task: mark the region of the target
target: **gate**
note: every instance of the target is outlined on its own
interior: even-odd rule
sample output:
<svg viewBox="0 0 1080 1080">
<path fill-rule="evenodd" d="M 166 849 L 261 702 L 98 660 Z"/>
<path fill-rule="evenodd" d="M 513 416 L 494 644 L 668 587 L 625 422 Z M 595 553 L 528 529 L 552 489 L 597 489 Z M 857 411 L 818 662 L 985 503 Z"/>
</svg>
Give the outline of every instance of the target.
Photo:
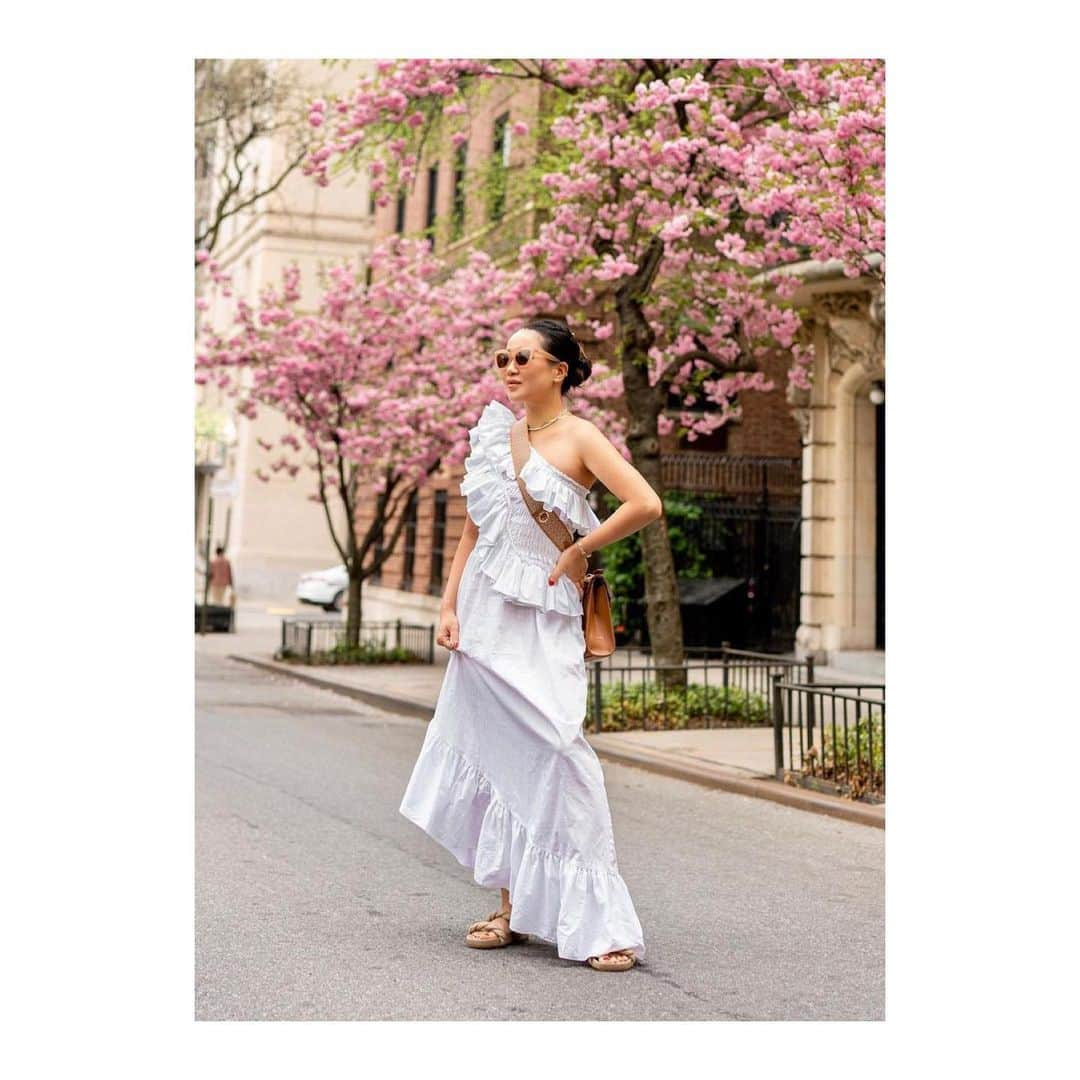
<svg viewBox="0 0 1080 1080">
<path fill-rule="evenodd" d="M 714 577 L 731 577 L 745 579 L 745 616 L 742 628 L 731 627 L 734 637 L 725 634 L 739 647 L 764 651 L 789 651 L 792 647 L 799 617 L 800 509 L 796 507 L 770 505 L 766 499 L 759 506 L 721 505 L 708 510 L 701 523 L 707 525 L 699 542 L 708 555 Z"/>
<path fill-rule="evenodd" d="M 704 512 L 698 521 L 684 521 L 682 527 L 698 548 L 707 555 L 712 578 L 743 579 L 746 588 L 741 600 L 742 618 L 737 624 L 715 628 L 716 644 L 723 638 L 742 648 L 771 652 L 791 651 L 799 620 L 800 583 L 801 465 L 800 458 L 711 456 L 709 475 L 698 477 L 700 463 L 693 473 L 681 476 L 674 461 L 669 489 L 689 498 L 706 494 L 715 496 L 701 501 Z M 687 461 L 688 468 L 695 469 L 695 463 Z"/>
</svg>

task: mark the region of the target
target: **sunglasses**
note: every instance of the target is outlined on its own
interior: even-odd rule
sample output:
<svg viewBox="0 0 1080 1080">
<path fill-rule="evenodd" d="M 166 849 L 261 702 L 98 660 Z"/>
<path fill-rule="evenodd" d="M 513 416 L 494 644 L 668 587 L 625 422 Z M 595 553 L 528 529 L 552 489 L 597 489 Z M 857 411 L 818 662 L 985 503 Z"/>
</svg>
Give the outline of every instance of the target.
<svg viewBox="0 0 1080 1080">
<path fill-rule="evenodd" d="M 545 357 L 556 363 L 562 362 L 551 354 L 539 348 L 525 348 L 516 351 L 512 356 L 518 367 L 526 366 L 533 354 Z M 512 354 L 506 349 L 495 352 L 495 363 L 501 369 L 508 366 Z"/>
</svg>

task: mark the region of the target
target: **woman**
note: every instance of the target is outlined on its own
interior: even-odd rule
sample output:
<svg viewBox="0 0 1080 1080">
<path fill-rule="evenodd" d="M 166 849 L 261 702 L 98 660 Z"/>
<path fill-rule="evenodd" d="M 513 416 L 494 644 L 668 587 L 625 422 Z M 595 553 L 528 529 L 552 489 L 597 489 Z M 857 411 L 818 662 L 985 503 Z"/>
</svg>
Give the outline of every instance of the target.
<svg viewBox="0 0 1080 1080">
<path fill-rule="evenodd" d="M 662 503 L 651 487 L 592 423 L 567 411 L 564 396 L 588 377 L 592 368 L 566 324 L 541 318 L 514 333 L 495 359 L 510 402 L 525 413 L 522 420 L 497 400 L 490 402 L 469 434 L 470 448 L 460 489 L 467 502 L 467 524 L 454 558 L 442 602 L 437 642 L 452 651 L 435 710 L 401 804 L 401 812 L 449 850 L 483 886 L 500 888 L 499 911 L 469 927 L 466 944 L 477 949 L 502 947 L 534 935 L 556 944 L 559 957 L 584 961 L 599 971 L 627 971 L 645 951 L 640 924 L 618 868 L 602 767 L 582 732 L 587 690 L 581 596 L 589 554 L 636 531 L 662 515 Z M 519 475 L 527 491 L 581 537 L 561 553 L 530 513 L 518 488 L 511 446 L 511 426 L 527 424 L 528 454 Z M 597 478 L 622 501 L 602 525 L 585 498 Z"/>
</svg>

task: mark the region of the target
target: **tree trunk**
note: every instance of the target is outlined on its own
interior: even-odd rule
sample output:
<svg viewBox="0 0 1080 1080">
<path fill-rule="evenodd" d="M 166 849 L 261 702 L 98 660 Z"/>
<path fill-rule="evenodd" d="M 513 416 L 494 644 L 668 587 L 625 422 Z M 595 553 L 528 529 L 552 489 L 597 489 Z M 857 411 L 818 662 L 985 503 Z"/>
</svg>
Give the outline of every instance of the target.
<svg viewBox="0 0 1080 1080">
<path fill-rule="evenodd" d="M 667 528 L 667 520 L 665 515 L 641 529 L 645 591 L 645 611 L 654 662 L 658 665 L 676 665 L 681 670 L 661 672 L 662 680 L 667 687 L 681 686 L 685 681 L 681 612 L 674 563 Z M 657 429 L 659 403 L 654 389 L 649 386 L 645 370 L 630 360 L 624 351 L 623 375 L 630 420 L 627 442 L 635 466 L 658 495 L 664 495 Z"/>
<path fill-rule="evenodd" d="M 621 289 L 617 299 L 619 319 L 621 368 L 629 418 L 627 441 L 635 466 L 660 497 L 664 495 L 657 423 L 664 401 L 660 391 L 648 383 L 648 352 L 655 337 L 643 314 L 635 289 Z M 659 673 L 659 678 L 667 688 L 685 685 L 683 641 L 678 589 L 665 516 L 645 527 L 641 532 L 644 566 L 646 619 L 654 661 L 658 665 L 673 665 L 678 669 Z"/>
<path fill-rule="evenodd" d="M 362 592 L 363 578 L 359 559 L 357 555 L 357 547 L 354 527 L 350 524 L 347 544 L 349 556 L 347 563 L 349 579 L 347 617 L 346 628 L 346 645 L 352 649 L 358 646 L 362 611 Z"/>
</svg>

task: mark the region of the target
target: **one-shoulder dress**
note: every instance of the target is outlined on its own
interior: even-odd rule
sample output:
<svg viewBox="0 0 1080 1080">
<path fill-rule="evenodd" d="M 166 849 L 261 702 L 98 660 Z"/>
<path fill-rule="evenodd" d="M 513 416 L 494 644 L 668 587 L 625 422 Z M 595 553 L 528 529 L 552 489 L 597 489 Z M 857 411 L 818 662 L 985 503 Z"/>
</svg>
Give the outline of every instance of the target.
<svg viewBox="0 0 1080 1080">
<path fill-rule="evenodd" d="M 459 646 L 451 651 L 437 703 L 399 811 L 452 853 L 481 886 L 508 889 L 512 908 L 510 928 L 555 943 L 559 957 L 578 960 L 625 948 L 644 956 L 643 931 L 617 864 L 610 811 L 600 761 L 583 734 L 587 688 L 581 599 L 574 581 L 563 574 L 553 587 L 547 580 L 560 552 L 528 511 L 515 478 L 509 436 L 515 414 L 499 401 L 491 401 L 469 433 L 470 450 L 460 490 L 479 535 L 459 581 L 456 610 L 460 626 Z M 559 470 L 532 447 L 520 476 L 529 493 L 580 535 L 600 524 L 585 498 L 589 490 Z"/>
</svg>

